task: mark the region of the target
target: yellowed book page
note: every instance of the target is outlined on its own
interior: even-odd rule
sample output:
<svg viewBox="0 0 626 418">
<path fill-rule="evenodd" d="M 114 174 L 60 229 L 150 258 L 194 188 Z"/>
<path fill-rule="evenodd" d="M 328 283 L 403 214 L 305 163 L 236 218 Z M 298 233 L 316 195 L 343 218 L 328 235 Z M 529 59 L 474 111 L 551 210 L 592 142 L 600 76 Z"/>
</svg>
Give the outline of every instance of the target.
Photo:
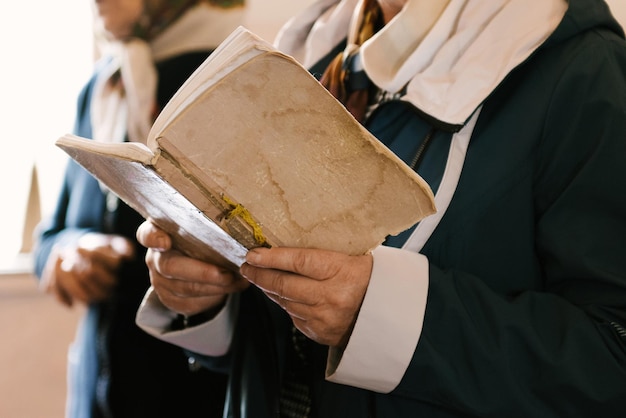
<svg viewBox="0 0 626 418">
<path fill-rule="evenodd" d="M 231 33 L 218 47 L 192 74 L 173 96 L 157 118 L 148 136 L 147 145 L 152 149 L 156 149 L 155 139 L 170 122 L 187 107 L 193 105 L 198 96 L 215 84 L 236 68 L 259 54 L 269 51 L 276 51 L 272 45 L 251 32 L 244 27 L 240 26 Z"/>
<path fill-rule="evenodd" d="M 144 164 L 151 164 L 156 155 L 145 144 L 134 142 L 102 142 L 96 141 L 71 134 L 66 134 L 56 140 L 55 144 L 63 149 L 73 158 L 81 150 L 86 151 L 82 158 L 85 159 L 90 158 L 90 155 L 107 155 L 116 157 L 127 160 L 140 162 Z"/>
<path fill-rule="evenodd" d="M 197 98 L 194 106 L 189 106 L 165 127 L 157 142 L 214 196 L 224 196 L 247 209 L 273 245 L 329 249 L 352 254 L 362 254 L 382 243 L 386 236 L 403 231 L 434 211 L 434 200 L 429 186 L 412 170 L 368 132 L 304 69 L 290 58 L 280 54 L 266 53 L 257 56 L 240 66 Z"/>
</svg>

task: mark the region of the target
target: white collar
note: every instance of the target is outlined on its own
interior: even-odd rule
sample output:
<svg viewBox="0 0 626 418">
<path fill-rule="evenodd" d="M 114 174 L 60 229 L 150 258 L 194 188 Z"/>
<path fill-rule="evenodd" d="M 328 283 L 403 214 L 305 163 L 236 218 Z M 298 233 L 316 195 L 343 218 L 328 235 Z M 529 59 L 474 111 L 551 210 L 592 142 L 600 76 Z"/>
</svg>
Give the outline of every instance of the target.
<svg viewBox="0 0 626 418">
<path fill-rule="evenodd" d="M 403 98 L 434 118 L 451 125 L 463 125 L 475 110 L 511 71 L 531 55 L 550 36 L 562 19 L 569 4 L 564 0 L 451 0 L 427 34 L 414 30 L 422 9 L 429 1 L 409 0 L 402 11 L 378 33 L 362 46 L 362 57 L 365 71 L 376 85 L 390 92 L 396 92 L 407 86 L 407 93 Z M 324 56 L 347 35 L 350 19 L 360 0 L 321 0 L 287 23 L 279 34 L 276 44 L 282 51 L 293 55 L 308 67 Z M 300 46 L 283 41 L 287 36 L 302 40 Z"/>
</svg>

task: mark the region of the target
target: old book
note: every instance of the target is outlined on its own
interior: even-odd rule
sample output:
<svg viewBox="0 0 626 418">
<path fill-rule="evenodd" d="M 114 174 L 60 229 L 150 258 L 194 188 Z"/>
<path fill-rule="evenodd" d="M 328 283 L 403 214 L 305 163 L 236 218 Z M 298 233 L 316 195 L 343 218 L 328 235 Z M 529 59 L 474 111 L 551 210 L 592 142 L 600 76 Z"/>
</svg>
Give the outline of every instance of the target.
<svg viewBox="0 0 626 418">
<path fill-rule="evenodd" d="M 146 144 L 97 142 L 67 134 L 55 143 L 130 206 L 171 234 L 178 249 L 191 256 L 232 268 L 240 267 L 248 249 L 258 246 L 284 246 L 328 249 L 351 254 L 363 254 L 381 244 L 387 235 L 400 233 L 435 211 L 434 200 L 429 185 L 357 122 L 337 100 L 301 65 L 243 27 L 232 33 L 190 77 L 161 112 L 150 131 Z"/>
</svg>

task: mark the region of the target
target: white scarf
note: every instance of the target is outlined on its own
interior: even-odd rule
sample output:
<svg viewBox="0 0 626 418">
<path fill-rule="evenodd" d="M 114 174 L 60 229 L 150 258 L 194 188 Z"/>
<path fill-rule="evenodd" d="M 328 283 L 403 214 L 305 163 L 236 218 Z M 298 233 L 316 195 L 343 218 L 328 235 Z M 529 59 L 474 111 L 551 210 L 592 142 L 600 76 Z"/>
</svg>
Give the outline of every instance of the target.
<svg viewBox="0 0 626 418">
<path fill-rule="evenodd" d="M 236 28 L 243 22 L 244 8 L 223 9 L 204 3 L 200 3 L 189 10 L 150 43 L 135 38 L 127 42 L 116 42 L 110 44 L 106 54 L 109 57 L 103 65 L 95 82 L 91 110 L 93 140 L 111 142 L 124 142 L 127 133 L 130 141 L 145 142 L 153 122 L 156 100 L 157 75 L 155 63 L 187 52 L 214 49 Z M 113 82 L 120 73 L 122 83 Z"/>
<path fill-rule="evenodd" d="M 426 8 L 432 8 L 431 0 L 408 0 L 402 11 L 379 32 L 363 44 L 361 48 L 363 66 L 370 79 L 382 89 L 394 93 L 407 86 L 407 94 L 403 98 L 434 118 L 453 125 L 462 125 L 513 68 L 519 65 L 547 39 L 561 21 L 568 6 L 567 0 L 450 0 L 432 27 L 426 31 L 416 27 Z M 277 47 L 285 53 L 292 55 L 306 67 L 313 65 L 346 37 L 354 11 L 362 0 L 320 0 L 299 15 L 290 20 L 280 31 L 276 41 Z"/>
</svg>

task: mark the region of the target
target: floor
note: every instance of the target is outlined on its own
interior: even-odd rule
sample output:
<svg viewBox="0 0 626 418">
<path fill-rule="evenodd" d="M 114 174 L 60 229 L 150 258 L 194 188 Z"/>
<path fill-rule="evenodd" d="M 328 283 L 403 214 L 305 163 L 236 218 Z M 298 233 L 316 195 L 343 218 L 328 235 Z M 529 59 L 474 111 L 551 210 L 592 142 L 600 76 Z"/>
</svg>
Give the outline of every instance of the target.
<svg viewBox="0 0 626 418">
<path fill-rule="evenodd" d="M 81 308 L 70 309 L 62 307 L 51 296 L 43 294 L 38 290 L 36 280 L 27 274 L 0 276 L 0 332 L 3 342 L 0 346 L 0 418 L 62 418 L 64 414 L 65 384 L 65 369 L 67 348 L 72 340 L 77 321 L 82 313 Z"/>
</svg>

